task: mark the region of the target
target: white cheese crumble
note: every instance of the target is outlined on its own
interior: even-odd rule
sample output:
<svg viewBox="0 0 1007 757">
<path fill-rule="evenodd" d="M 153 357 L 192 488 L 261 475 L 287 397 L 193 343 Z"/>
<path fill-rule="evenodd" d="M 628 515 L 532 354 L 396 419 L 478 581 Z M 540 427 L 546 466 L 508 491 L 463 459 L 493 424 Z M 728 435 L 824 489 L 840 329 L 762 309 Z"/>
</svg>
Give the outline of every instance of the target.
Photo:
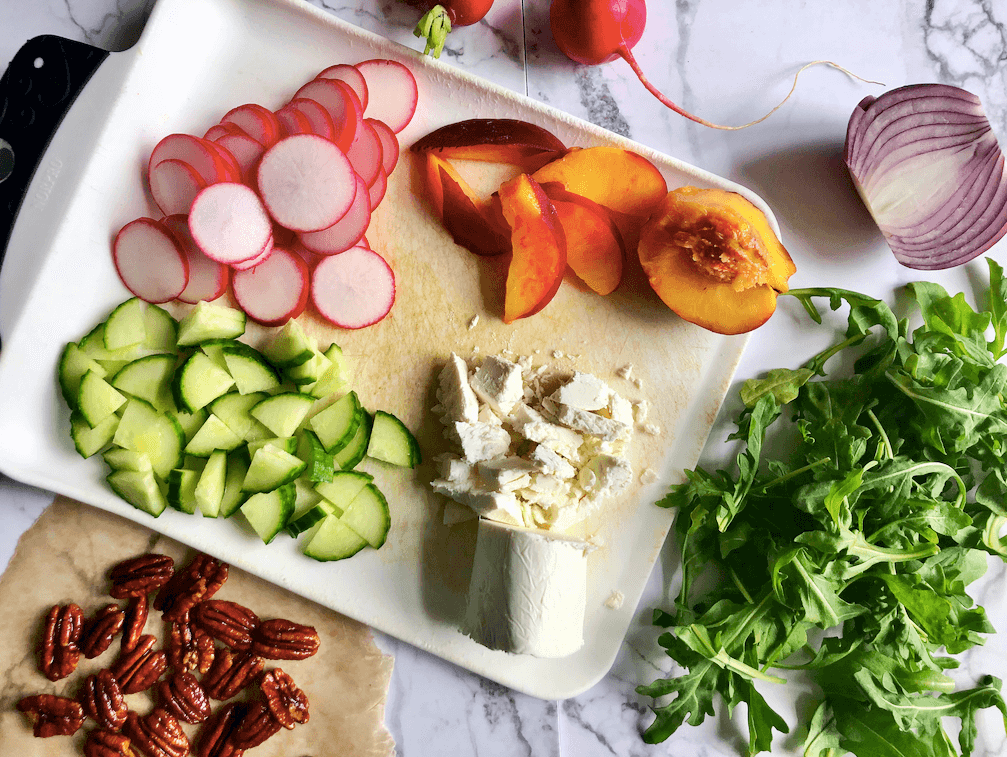
<svg viewBox="0 0 1007 757">
<path fill-rule="evenodd" d="M 615 589 L 609 596 L 604 604 L 607 608 L 615 610 L 619 609 L 622 607 L 625 598 L 623 593 Z"/>
</svg>

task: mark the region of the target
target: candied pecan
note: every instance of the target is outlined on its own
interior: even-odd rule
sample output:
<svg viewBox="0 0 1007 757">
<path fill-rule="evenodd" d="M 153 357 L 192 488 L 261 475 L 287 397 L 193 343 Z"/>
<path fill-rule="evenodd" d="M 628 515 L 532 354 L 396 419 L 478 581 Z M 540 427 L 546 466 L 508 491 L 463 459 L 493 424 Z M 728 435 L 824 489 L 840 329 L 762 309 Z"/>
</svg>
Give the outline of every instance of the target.
<svg viewBox="0 0 1007 757">
<path fill-rule="evenodd" d="M 268 707 L 260 701 L 250 702 L 249 707 L 233 732 L 230 739 L 234 746 L 241 749 L 249 749 L 261 744 L 280 730 L 281 726 L 273 716 Z"/>
<path fill-rule="evenodd" d="M 123 730 L 135 747 L 149 757 L 186 757 L 189 752 L 189 741 L 178 720 L 161 708 L 156 708 L 143 718 L 133 711 L 128 714 Z"/>
<path fill-rule="evenodd" d="M 121 654 L 110 669 L 120 686 L 123 694 L 131 694 L 146 690 L 156 682 L 167 668 L 167 657 L 164 651 L 154 651 L 155 637 L 151 635 L 145 635 L 140 638 L 136 646 L 130 652 Z"/>
<path fill-rule="evenodd" d="M 319 648 L 320 640 L 317 632 L 313 627 L 296 623 L 283 619 L 272 619 L 261 622 L 253 632 L 252 652 L 264 658 L 278 660 L 300 660 L 314 655 Z"/>
<path fill-rule="evenodd" d="M 111 586 L 109 593 L 113 598 L 123 599 L 146 596 L 154 592 L 170 580 L 173 574 L 173 561 L 171 557 L 159 554 L 149 553 L 122 562 L 113 567 L 110 574 Z"/>
<path fill-rule="evenodd" d="M 228 565 L 200 552 L 185 568 L 177 570 L 171 579 L 161 588 L 154 601 L 153 608 L 162 612 L 163 619 L 167 621 L 181 621 L 195 604 L 212 596 L 223 585 L 228 573 Z"/>
<path fill-rule="evenodd" d="M 206 724 L 201 731 L 197 740 L 195 752 L 196 757 L 239 757 L 245 752 L 232 744 L 231 737 L 247 711 L 248 705 L 243 702 L 235 702 L 224 705 L 217 712 Z"/>
<path fill-rule="evenodd" d="M 119 605 L 112 603 L 97 610 L 91 618 L 86 622 L 82 631 L 78 646 L 86 658 L 91 659 L 105 652 L 109 647 L 113 639 L 123 627 L 125 613 Z"/>
<path fill-rule="evenodd" d="M 84 757 L 138 757 L 133 749 L 129 738 L 123 734 L 97 729 L 89 733 L 83 747 Z"/>
<path fill-rule="evenodd" d="M 26 714 L 33 723 L 34 736 L 44 738 L 59 735 L 73 735 L 84 723 L 84 711 L 80 704 L 72 699 L 51 694 L 40 694 L 23 697 L 17 704 L 17 709 Z"/>
<path fill-rule="evenodd" d="M 145 595 L 140 597 L 135 597 L 131 599 L 126 609 L 121 648 L 122 652 L 127 653 L 133 650 L 143 633 L 149 611 L 149 598 Z"/>
<path fill-rule="evenodd" d="M 186 621 L 170 623 L 167 645 L 167 652 L 172 669 L 179 670 L 197 671 L 204 674 L 209 670 L 213 662 L 216 650 L 212 639 L 206 632 Z"/>
<path fill-rule="evenodd" d="M 125 721 L 128 708 L 125 702 L 120 685 L 110 671 L 106 669 L 94 675 L 90 675 L 86 678 L 78 695 L 78 699 L 82 706 L 85 714 L 93 719 L 104 729 L 111 731 L 119 731 Z"/>
<path fill-rule="evenodd" d="M 196 604 L 191 613 L 191 621 L 211 636 L 237 650 L 248 650 L 252 644 L 252 633 L 260 621 L 258 617 L 251 609 L 234 602 L 223 600 L 206 600 Z"/>
<path fill-rule="evenodd" d="M 305 723 L 309 721 L 308 699 L 304 692 L 296 686 L 289 674 L 278 668 L 274 668 L 264 673 L 260 680 L 260 687 L 265 697 L 267 705 L 273 716 L 282 727 L 292 729 L 296 723 Z"/>
<path fill-rule="evenodd" d="M 185 670 L 179 670 L 168 678 L 158 683 L 156 688 L 161 706 L 167 711 L 182 721 L 189 723 L 198 723 L 204 721 L 210 716 L 211 710 L 209 700 L 204 690 L 195 676 Z"/>
<path fill-rule="evenodd" d="M 51 681 L 57 681 L 70 675 L 75 669 L 81 657 L 81 653 L 78 643 L 83 629 L 83 611 L 75 603 L 63 606 L 55 605 L 47 613 L 41 645 L 39 669 Z"/>
<path fill-rule="evenodd" d="M 264 659 L 249 652 L 234 653 L 225 647 L 218 650 L 213 664 L 202 680 L 202 685 L 209 696 L 218 700 L 230 699 L 256 679 L 264 668 Z"/>
</svg>

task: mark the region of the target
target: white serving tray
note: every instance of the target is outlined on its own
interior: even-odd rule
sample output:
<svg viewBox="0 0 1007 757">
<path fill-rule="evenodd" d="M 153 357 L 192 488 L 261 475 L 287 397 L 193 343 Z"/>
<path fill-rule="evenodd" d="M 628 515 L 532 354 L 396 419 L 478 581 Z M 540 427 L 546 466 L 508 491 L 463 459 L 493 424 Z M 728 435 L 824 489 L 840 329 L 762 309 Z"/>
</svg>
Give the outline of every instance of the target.
<svg viewBox="0 0 1007 757">
<path fill-rule="evenodd" d="M 467 118 L 508 117 L 539 123 L 573 146 L 608 144 L 632 148 L 655 162 L 672 186 L 691 183 L 743 192 L 773 219 L 765 203 L 746 189 L 351 26 L 298 0 L 160 0 L 135 47 L 109 56 L 87 84 L 48 148 L 14 227 L 0 281 L 0 470 L 12 477 L 125 516 L 497 682 L 540 698 L 561 699 L 583 692 L 606 674 L 615 658 L 670 525 L 672 514 L 651 504 L 698 459 L 746 341 L 743 337 L 721 337 L 682 323 L 653 297 L 588 295 L 565 283 L 555 301 L 536 317 L 505 327 L 480 288 L 487 272 L 482 263 L 450 243 L 412 190 L 408 145 L 440 125 Z M 62 346 L 79 338 L 127 296 L 111 264 L 109 246 L 115 231 L 132 218 L 156 213 L 143 189 L 142 175 L 151 147 L 173 130 L 200 134 L 230 108 L 251 100 L 275 109 L 316 72 L 334 63 L 353 63 L 376 57 L 394 58 L 410 66 L 418 81 L 421 108 L 400 139 L 404 153 L 367 238 L 394 265 L 400 289 L 391 317 L 371 330 L 331 333 L 357 364 L 358 390 L 365 404 L 395 412 L 417 431 L 428 458 L 439 434 L 430 414 L 434 369 L 452 350 L 464 355 L 510 350 L 609 376 L 631 357 L 664 433 L 644 441 L 660 481 L 641 487 L 590 525 L 589 533 L 602 546 L 591 555 L 585 646 L 571 658 L 547 660 L 488 651 L 457 631 L 457 622 L 470 564 L 474 528 L 442 526 L 440 504 L 426 489 L 432 475 L 429 463 L 414 473 L 373 469 L 392 504 L 393 528 L 387 546 L 339 563 L 319 564 L 301 556 L 294 541 L 283 536 L 265 546 L 247 528 L 168 511 L 156 520 L 126 505 L 106 489 L 101 461 L 80 459 L 69 440 L 67 412 L 58 391 L 54 371 Z M 604 606 L 616 590 L 626 597 L 620 608 Z M 466 328 L 473 313 L 481 315 L 481 327 Z"/>
</svg>

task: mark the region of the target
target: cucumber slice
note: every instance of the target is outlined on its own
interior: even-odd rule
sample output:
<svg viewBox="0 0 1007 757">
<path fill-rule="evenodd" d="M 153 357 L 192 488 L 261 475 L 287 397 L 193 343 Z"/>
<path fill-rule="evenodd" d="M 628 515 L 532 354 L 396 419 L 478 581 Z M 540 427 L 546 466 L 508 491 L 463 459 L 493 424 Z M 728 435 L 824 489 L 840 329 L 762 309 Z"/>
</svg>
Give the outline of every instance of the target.
<svg viewBox="0 0 1007 757">
<path fill-rule="evenodd" d="M 362 409 L 360 422 L 352 439 L 339 451 L 334 454 L 333 463 L 339 470 L 351 470 L 357 466 L 365 456 L 370 438 L 373 421 L 371 414 Z"/>
<path fill-rule="evenodd" d="M 258 450 L 269 444 L 292 455 L 296 454 L 297 448 L 297 437 L 269 437 L 259 440 L 250 441 L 247 446 L 249 457 L 252 458 Z"/>
<path fill-rule="evenodd" d="M 204 408 L 194 413 L 190 413 L 186 411 L 177 409 L 170 413 L 183 430 L 186 445 L 192 439 L 208 418 L 208 411 Z"/>
<path fill-rule="evenodd" d="M 107 465 L 113 470 L 129 470 L 138 472 L 142 472 L 152 470 L 152 466 L 149 459 L 144 455 L 138 452 L 118 447 L 113 447 L 103 453 L 103 457 Z"/>
<path fill-rule="evenodd" d="M 146 512 L 156 518 L 166 509 L 167 503 L 159 487 L 152 471 L 143 472 L 124 470 L 115 470 L 106 477 L 107 483 L 117 495 L 136 508 Z"/>
<path fill-rule="evenodd" d="M 318 524 L 326 517 L 335 514 L 338 518 L 339 512 L 329 503 L 323 500 L 312 506 L 302 513 L 298 514 L 296 511 L 291 517 L 286 527 L 287 532 L 291 537 L 296 537 L 312 528 Z"/>
<path fill-rule="evenodd" d="M 62 394 L 68 406 L 72 409 L 76 409 L 78 393 L 81 379 L 89 370 L 104 379 L 107 374 L 102 366 L 83 352 L 77 344 L 71 342 L 66 345 L 61 355 L 58 365 L 57 374 Z"/>
<path fill-rule="evenodd" d="M 329 502 L 337 506 L 341 513 L 362 492 L 365 487 L 373 481 L 373 476 L 367 473 L 356 471 L 335 471 L 330 482 L 321 482 L 316 484 L 315 488 L 317 492 Z"/>
<path fill-rule="evenodd" d="M 223 345 L 231 342 L 235 340 L 215 338 L 205 341 L 199 344 L 199 349 L 217 365 L 221 369 L 227 371 L 227 365 L 223 357 Z"/>
<path fill-rule="evenodd" d="M 195 495 L 195 490 L 200 478 L 200 473 L 189 469 L 180 468 L 171 470 L 167 478 L 167 504 L 175 509 L 188 514 L 193 514 L 197 507 Z"/>
<path fill-rule="evenodd" d="M 144 323 L 146 335 L 143 345 L 146 349 L 159 352 L 177 352 L 177 321 L 164 309 L 154 304 L 147 304 L 144 313 Z"/>
<path fill-rule="evenodd" d="M 78 388 L 77 407 L 80 414 L 92 428 L 104 421 L 126 402 L 126 398 L 100 376 L 92 371 L 88 371 L 82 377 Z"/>
<path fill-rule="evenodd" d="M 180 467 L 183 461 L 184 432 L 174 417 L 159 413 L 148 403 L 136 398 L 131 398 L 127 402 L 112 441 L 117 445 L 146 455 L 151 462 L 154 472 L 160 479 L 166 479 L 171 470 Z"/>
<path fill-rule="evenodd" d="M 100 323 L 79 341 L 78 346 L 87 356 L 103 364 L 107 362 L 120 362 L 124 364 L 144 355 L 145 351 L 141 344 L 133 345 L 116 350 L 110 350 L 105 347 L 105 323 Z"/>
<path fill-rule="evenodd" d="M 289 483 L 271 491 L 252 494 L 239 509 L 264 543 L 268 544 L 286 525 L 293 511 L 295 496 L 294 485 Z"/>
<path fill-rule="evenodd" d="M 282 369 L 300 365 L 310 360 L 317 350 L 314 342 L 297 321 L 289 320 L 274 336 L 266 346 L 264 352 L 269 361 L 274 365 Z"/>
<path fill-rule="evenodd" d="M 218 517 L 226 485 L 227 459 L 226 452 L 218 451 L 211 454 L 204 467 L 194 491 L 196 506 L 204 517 L 214 518 Z"/>
<path fill-rule="evenodd" d="M 71 437 L 77 451 L 82 457 L 87 458 L 102 450 L 112 441 L 120 423 L 120 417 L 113 414 L 93 429 L 78 411 L 73 411 L 70 416 L 71 428 Z"/>
<path fill-rule="evenodd" d="M 127 300 L 115 308 L 106 320 L 103 339 L 105 348 L 112 351 L 144 343 L 146 336 L 145 317 L 143 303 L 139 298 L 135 297 Z"/>
<path fill-rule="evenodd" d="M 245 491 L 254 492 L 267 492 L 292 482 L 303 472 L 306 466 L 302 460 L 272 445 L 268 444 L 255 452 L 242 486 Z"/>
<path fill-rule="evenodd" d="M 177 345 L 182 346 L 195 345 L 212 339 L 235 338 L 245 333 L 246 317 L 243 311 L 201 300 L 178 325 Z"/>
<path fill-rule="evenodd" d="M 190 412 L 195 412 L 229 391 L 234 385 L 234 379 L 202 352 L 194 352 L 175 373 L 172 389 L 177 406 Z"/>
<path fill-rule="evenodd" d="M 309 396 L 294 392 L 288 392 L 271 396 L 261 401 L 250 410 L 250 414 L 268 428 L 278 437 L 289 437 L 293 435 L 313 405 L 314 400 Z"/>
<path fill-rule="evenodd" d="M 385 543 L 391 522 L 387 501 L 378 488 L 372 483 L 368 483 L 343 511 L 340 521 L 365 539 L 370 546 L 376 549 L 381 547 Z"/>
<path fill-rule="evenodd" d="M 341 522 L 339 516 L 330 515 L 325 518 L 310 531 L 303 548 L 303 553 L 310 558 L 320 561 L 331 561 L 345 559 L 357 553 L 367 545 L 367 541 L 357 534 L 350 528 Z"/>
<path fill-rule="evenodd" d="M 323 353 L 330 362 L 330 366 L 315 383 L 301 387 L 301 391 L 308 393 L 317 398 L 324 398 L 336 393 L 341 393 L 349 389 L 349 376 L 348 365 L 340 347 L 334 343 Z"/>
<path fill-rule="evenodd" d="M 220 396 L 209 405 L 210 412 L 219 418 L 237 435 L 247 441 L 250 433 L 258 434 L 258 428 L 262 427 L 257 420 L 250 415 L 250 409 L 267 397 L 267 393 L 259 392 L 243 394 L 236 391 Z"/>
<path fill-rule="evenodd" d="M 421 461 L 421 455 L 418 444 L 414 436 L 402 422 L 392 414 L 380 410 L 375 413 L 369 442 L 366 453 L 369 457 L 401 467 L 416 467 Z"/>
<path fill-rule="evenodd" d="M 318 437 L 325 450 L 331 453 L 337 452 L 347 445 L 352 439 L 361 422 L 363 411 L 356 393 L 351 391 L 329 406 L 315 415 L 307 423 Z"/>
<path fill-rule="evenodd" d="M 286 368 L 284 372 L 287 378 L 298 387 L 314 384 L 322 377 L 332 365 L 331 361 L 322 353 L 316 350 L 310 359 L 302 364 Z"/>
<path fill-rule="evenodd" d="M 171 354 L 154 354 L 130 362 L 116 373 L 111 381 L 111 385 L 120 391 L 147 401 L 159 411 L 164 412 L 173 408 L 174 404 L 171 393 L 171 382 L 177 357 Z"/>
<path fill-rule="evenodd" d="M 204 423 L 185 447 L 185 453 L 197 457 L 209 457 L 213 452 L 221 450 L 226 451 L 234 450 L 243 443 L 243 439 L 236 434 L 216 415 L 210 414 Z"/>
<path fill-rule="evenodd" d="M 228 370 L 234 379 L 239 393 L 246 394 L 257 392 L 276 392 L 280 386 L 279 376 L 273 367 L 260 352 L 240 342 L 233 341 L 222 346 L 222 355 Z"/>
<path fill-rule="evenodd" d="M 306 477 L 303 475 L 294 480 L 296 493 L 294 514 L 292 518 L 298 517 L 314 506 L 323 501 L 323 497 L 316 491 L 312 482 L 308 481 Z"/>
<path fill-rule="evenodd" d="M 226 455 L 227 460 L 224 490 L 218 512 L 218 517 L 226 518 L 231 516 L 247 498 L 247 494 L 242 490 L 242 484 L 248 469 L 248 460 L 244 452 L 240 450 Z"/>
<path fill-rule="evenodd" d="M 334 469 L 333 456 L 327 452 L 315 434 L 310 429 L 305 429 L 300 432 L 297 451 L 297 455 L 306 465 L 305 475 L 311 482 L 322 482 L 331 481 Z"/>
</svg>

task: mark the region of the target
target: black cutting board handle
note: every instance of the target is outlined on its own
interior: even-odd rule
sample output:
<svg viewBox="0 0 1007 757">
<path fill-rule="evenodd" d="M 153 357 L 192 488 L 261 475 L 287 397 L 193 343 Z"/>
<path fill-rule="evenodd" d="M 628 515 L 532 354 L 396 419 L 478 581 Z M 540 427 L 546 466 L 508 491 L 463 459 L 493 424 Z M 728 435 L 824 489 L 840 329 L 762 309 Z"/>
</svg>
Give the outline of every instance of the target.
<svg viewBox="0 0 1007 757">
<path fill-rule="evenodd" d="M 108 57 L 108 52 L 87 44 L 51 35 L 44 35 L 29 40 L 18 51 L 0 80 L 0 203 L 0 266 L 19 209 L 38 165 L 60 123 L 79 93 L 100 65 Z"/>
</svg>

